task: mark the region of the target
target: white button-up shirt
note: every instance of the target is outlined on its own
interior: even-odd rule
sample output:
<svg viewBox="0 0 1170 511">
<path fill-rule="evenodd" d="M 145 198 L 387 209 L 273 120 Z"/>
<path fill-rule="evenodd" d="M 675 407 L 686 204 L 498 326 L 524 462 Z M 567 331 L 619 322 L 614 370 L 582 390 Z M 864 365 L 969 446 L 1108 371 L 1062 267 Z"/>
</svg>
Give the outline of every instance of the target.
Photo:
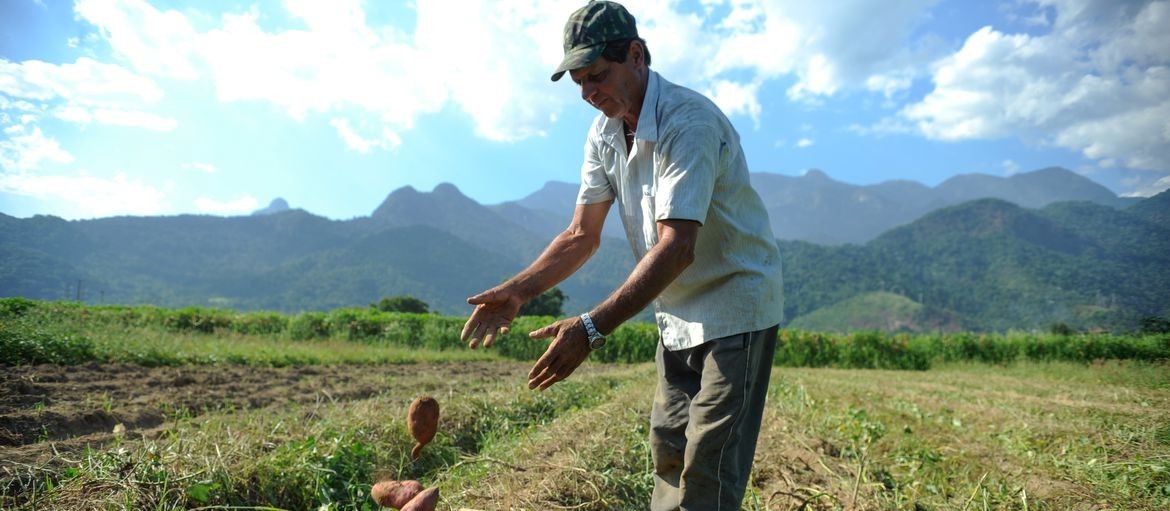
<svg viewBox="0 0 1170 511">
<path fill-rule="evenodd" d="M 578 205 L 615 200 L 636 259 L 640 260 L 658 241 L 656 221 L 670 219 L 693 220 L 701 223 L 693 262 L 654 302 L 655 316 L 665 348 L 672 350 L 687 349 L 712 339 L 771 327 L 784 319 L 780 256 L 764 204 L 750 184 L 748 170 L 737 133 L 723 113 L 708 99 L 692 90 L 670 83 L 651 70 L 632 149 L 627 153 L 622 120 L 598 115 L 589 132 L 585 146 Z"/>
</svg>

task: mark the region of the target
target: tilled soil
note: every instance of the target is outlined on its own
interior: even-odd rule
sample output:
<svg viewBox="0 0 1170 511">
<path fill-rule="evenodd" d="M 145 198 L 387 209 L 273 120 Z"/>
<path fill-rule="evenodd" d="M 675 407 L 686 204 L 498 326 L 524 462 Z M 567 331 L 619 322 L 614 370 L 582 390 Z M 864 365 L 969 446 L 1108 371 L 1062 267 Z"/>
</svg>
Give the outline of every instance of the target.
<svg viewBox="0 0 1170 511">
<path fill-rule="evenodd" d="M 281 368 L 235 365 L 148 367 L 126 364 L 91 364 L 76 366 L 51 365 L 0 367 L 0 464 L 36 463 L 54 455 L 106 443 L 121 435 L 140 437 L 154 435 L 169 420 L 195 417 L 212 412 L 324 401 L 347 401 L 367 398 L 387 390 L 388 383 L 397 379 L 441 371 L 453 383 L 465 379 L 468 372 L 486 378 L 521 378 L 529 366 L 515 363 L 481 362 L 473 363 L 385 365 L 373 366 L 302 366 Z"/>
</svg>

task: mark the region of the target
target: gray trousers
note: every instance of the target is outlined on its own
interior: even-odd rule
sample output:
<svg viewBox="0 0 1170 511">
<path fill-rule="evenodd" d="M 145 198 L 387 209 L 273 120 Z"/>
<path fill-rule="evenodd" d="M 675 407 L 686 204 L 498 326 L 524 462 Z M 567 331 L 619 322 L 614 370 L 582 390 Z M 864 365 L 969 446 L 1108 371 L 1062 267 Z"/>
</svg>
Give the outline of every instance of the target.
<svg viewBox="0 0 1170 511">
<path fill-rule="evenodd" d="M 716 339 L 686 350 L 666 351 L 660 341 L 657 352 L 658 385 L 651 414 L 650 446 L 655 469 L 651 511 L 739 511 L 749 478 L 764 408 L 778 327 Z"/>
</svg>

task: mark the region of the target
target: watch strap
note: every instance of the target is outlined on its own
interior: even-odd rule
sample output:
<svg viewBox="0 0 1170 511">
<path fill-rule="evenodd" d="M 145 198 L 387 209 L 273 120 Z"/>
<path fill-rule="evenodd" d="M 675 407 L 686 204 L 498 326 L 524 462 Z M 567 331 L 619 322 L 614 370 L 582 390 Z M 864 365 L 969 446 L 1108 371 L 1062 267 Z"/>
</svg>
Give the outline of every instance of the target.
<svg viewBox="0 0 1170 511">
<path fill-rule="evenodd" d="M 582 313 L 580 316 L 588 337 L 590 342 L 598 338 L 604 337 L 596 328 L 592 321 L 592 320 L 588 313 Z"/>
</svg>

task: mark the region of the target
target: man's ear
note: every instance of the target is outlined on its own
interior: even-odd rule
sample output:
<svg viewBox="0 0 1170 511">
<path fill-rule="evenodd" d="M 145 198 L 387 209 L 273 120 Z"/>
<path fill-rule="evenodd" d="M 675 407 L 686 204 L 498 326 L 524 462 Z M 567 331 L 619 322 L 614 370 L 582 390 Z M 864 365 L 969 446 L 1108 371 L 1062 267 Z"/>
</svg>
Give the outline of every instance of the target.
<svg viewBox="0 0 1170 511">
<path fill-rule="evenodd" d="M 645 64 L 645 49 L 641 42 L 641 41 L 635 39 L 630 43 L 628 59 L 629 57 L 634 64 L 640 66 Z"/>
</svg>

